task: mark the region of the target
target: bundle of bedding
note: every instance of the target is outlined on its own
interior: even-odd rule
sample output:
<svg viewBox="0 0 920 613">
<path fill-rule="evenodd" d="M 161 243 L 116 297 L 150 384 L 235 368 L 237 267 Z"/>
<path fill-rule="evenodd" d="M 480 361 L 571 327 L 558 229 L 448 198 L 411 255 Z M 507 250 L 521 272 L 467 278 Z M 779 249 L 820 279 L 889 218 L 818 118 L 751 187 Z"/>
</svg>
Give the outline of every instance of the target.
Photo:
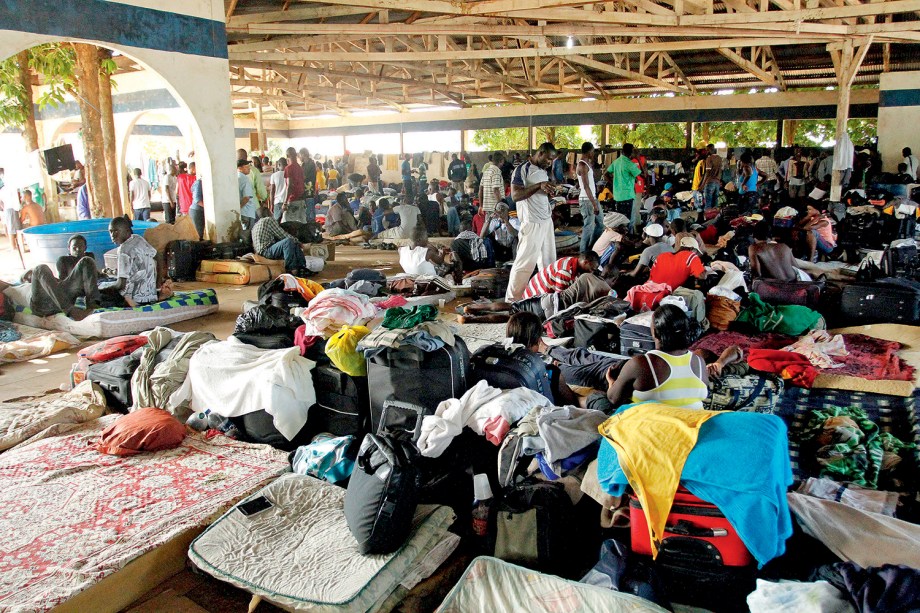
<svg viewBox="0 0 920 613">
<path fill-rule="evenodd" d="M 5 363 L 20 362 L 42 357 L 70 349 L 80 344 L 79 340 L 71 334 L 66 332 L 45 330 L 22 324 L 10 324 L 15 331 L 19 338 L 5 342 L 0 343 L 0 364 Z"/>
<path fill-rule="evenodd" d="M 217 311 L 219 307 L 217 295 L 213 289 L 178 291 L 167 300 L 135 307 L 117 308 L 99 308 L 82 320 L 74 320 L 61 313 L 45 317 L 34 316 L 28 305 L 28 297 L 17 293 L 11 294 L 16 288 L 8 288 L 5 293 L 15 302 L 15 322 L 46 330 L 57 330 L 77 336 L 107 338 L 122 335 L 135 334 L 159 325 L 165 326 L 178 322 L 204 316 Z"/>
<path fill-rule="evenodd" d="M 0 457 L 0 530 L 6 537 L 0 562 L 0 610 L 45 611 L 65 602 L 122 569 L 126 564 L 182 535 L 205 526 L 240 499 L 289 469 L 285 454 L 266 446 L 244 444 L 219 435 L 208 439 L 202 434 L 189 434 L 178 448 L 123 457 L 102 454 L 89 446 L 119 417 L 112 414 L 80 425 L 59 427 L 59 432 L 6 451 Z M 120 591 L 135 588 L 125 584 Z"/>
<path fill-rule="evenodd" d="M 601 611 L 608 613 L 662 613 L 666 610 L 640 597 L 537 572 L 490 557 L 477 557 L 469 566 L 460 580 L 437 609 L 437 613 L 466 613 L 472 611 L 487 611 L 491 613 L 516 613 L 520 611 L 552 611 L 556 612 Z"/>
<path fill-rule="evenodd" d="M 450 508 L 438 506 L 420 506 L 416 514 L 412 531 L 404 545 L 393 554 L 364 556 L 358 553 L 358 546 L 347 525 L 344 510 L 345 490 L 311 477 L 291 474 L 282 476 L 250 498 L 266 497 L 272 506 L 266 510 L 247 516 L 241 513 L 238 505 L 215 522 L 190 545 L 189 559 L 201 570 L 290 611 L 377 611 L 385 609 L 395 591 L 408 587 L 405 582 L 423 580 L 450 555 L 458 539 L 446 531 L 455 518 Z"/>
<path fill-rule="evenodd" d="M 98 418 L 107 412 L 106 401 L 102 389 L 92 382 L 85 381 L 69 392 L 47 396 L 39 400 L 25 401 L 12 401 L 0 403 L 0 451 L 4 451 L 56 425 L 79 424 Z"/>
</svg>

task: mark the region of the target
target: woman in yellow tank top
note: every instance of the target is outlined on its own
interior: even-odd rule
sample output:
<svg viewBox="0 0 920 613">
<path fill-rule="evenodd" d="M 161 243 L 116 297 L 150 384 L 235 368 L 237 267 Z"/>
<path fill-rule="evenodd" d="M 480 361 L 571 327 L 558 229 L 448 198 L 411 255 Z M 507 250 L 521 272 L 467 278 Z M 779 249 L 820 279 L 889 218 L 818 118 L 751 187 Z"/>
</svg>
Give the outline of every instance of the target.
<svg viewBox="0 0 920 613">
<path fill-rule="evenodd" d="M 653 401 L 677 407 L 692 409 L 703 409 L 702 401 L 708 396 L 708 379 L 707 368 L 702 358 L 689 350 L 690 338 L 690 324 L 688 316 L 678 307 L 673 305 L 664 305 L 656 309 L 653 317 L 651 331 L 656 344 L 656 349 L 635 357 L 625 364 L 616 380 L 608 371 L 608 398 L 614 410 L 625 404 L 646 401 Z"/>
</svg>

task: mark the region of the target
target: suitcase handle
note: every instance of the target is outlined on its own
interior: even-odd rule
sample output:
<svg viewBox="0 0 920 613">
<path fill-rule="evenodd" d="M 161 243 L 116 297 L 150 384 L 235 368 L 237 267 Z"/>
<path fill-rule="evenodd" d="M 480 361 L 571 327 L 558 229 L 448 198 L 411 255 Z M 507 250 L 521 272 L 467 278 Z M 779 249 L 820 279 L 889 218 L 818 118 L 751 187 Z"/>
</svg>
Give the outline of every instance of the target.
<svg viewBox="0 0 920 613">
<path fill-rule="evenodd" d="M 677 535 L 695 537 L 723 537 L 728 536 L 728 531 L 723 528 L 709 528 L 698 526 L 687 520 L 680 520 L 675 524 L 664 527 L 666 532 Z"/>
</svg>

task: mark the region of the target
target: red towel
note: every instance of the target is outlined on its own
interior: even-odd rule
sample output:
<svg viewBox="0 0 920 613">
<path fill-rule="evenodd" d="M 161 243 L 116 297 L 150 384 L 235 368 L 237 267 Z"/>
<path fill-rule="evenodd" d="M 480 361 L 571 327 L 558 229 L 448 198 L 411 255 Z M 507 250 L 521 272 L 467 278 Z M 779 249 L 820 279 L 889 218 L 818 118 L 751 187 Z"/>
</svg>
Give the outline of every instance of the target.
<svg viewBox="0 0 920 613">
<path fill-rule="evenodd" d="M 818 372 L 804 355 L 787 351 L 767 349 L 749 349 L 747 356 L 747 360 L 752 369 L 780 375 L 791 383 L 800 387 L 810 388 L 813 384 Z"/>
</svg>

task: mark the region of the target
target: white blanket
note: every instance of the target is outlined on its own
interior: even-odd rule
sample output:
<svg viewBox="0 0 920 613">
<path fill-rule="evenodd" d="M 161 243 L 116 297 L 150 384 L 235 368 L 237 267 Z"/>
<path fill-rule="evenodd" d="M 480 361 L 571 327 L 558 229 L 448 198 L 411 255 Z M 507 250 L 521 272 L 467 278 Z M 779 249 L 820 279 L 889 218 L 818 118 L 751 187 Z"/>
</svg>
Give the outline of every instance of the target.
<svg viewBox="0 0 920 613">
<path fill-rule="evenodd" d="M 508 390 L 503 390 L 491 387 L 483 380 L 471 388 L 459 399 L 450 399 L 440 402 L 434 416 L 426 416 L 423 420 L 420 436 L 417 445 L 423 456 L 439 457 L 446 449 L 454 437 L 460 434 L 464 427 L 469 427 L 478 434 L 482 436 L 484 427 L 492 418 L 503 418 L 510 424 L 520 421 L 533 407 L 550 405 L 549 400 L 537 392 L 524 387 Z"/>
<path fill-rule="evenodd" d="M 274 427 L 290 441 L 306 424 L 308 408 L 316 403 L 311 371 L 316 364 L 301 356 L 298 348 L 267 350 L 248 345 L 232 337 L 227 341 L 206 343 L 191 357 L 188 376 L 183 387 L 169 401 L 191 399 L 193 411 L 209 409 L 225 417 L 235 417 L 262 410 L 273 416 Z"/>
</svg>

